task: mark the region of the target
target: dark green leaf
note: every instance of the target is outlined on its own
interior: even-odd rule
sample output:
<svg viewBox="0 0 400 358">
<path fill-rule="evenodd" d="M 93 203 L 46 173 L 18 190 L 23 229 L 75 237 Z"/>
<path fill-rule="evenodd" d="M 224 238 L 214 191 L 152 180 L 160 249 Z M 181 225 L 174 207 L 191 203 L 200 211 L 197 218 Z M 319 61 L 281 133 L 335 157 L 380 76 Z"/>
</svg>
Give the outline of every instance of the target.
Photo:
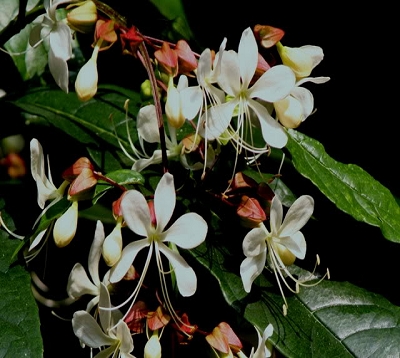
<svg viewBox="0 0 400 358">
<path fill-rule="evenodd" d="M 321 143 L 297 131 L 289 130 L 289 139 L 287 147 L 292 156 L 293 164 L 298 172 L 313 182 L 325 196 L 333 202 L 341 210 L 358 220 L 380 228 L 385 238 L 395 242 L 400 242 L 400 208 L 390 191 L 358 166 L 351 164 L 343 164 L 332 159 L 325 151 Z"/>
</svg>

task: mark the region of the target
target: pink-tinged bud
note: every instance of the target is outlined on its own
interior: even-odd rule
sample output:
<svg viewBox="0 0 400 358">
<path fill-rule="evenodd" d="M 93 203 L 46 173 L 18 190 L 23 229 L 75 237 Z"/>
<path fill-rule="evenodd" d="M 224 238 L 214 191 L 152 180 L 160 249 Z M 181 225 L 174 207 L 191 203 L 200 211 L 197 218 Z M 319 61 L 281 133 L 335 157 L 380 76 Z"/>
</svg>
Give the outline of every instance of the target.
<svg viewBox="0 0 400 358">
<path fill-rule="evenodd" d="M 257 199 L 253 198 L 243 195 L 241 199 L 241 203 L 239 205 L 237 209 L 237 215 L 240 217 L 241 223 L 244 227 L 253 228 L 257 226 L 262 222 L 266 220 L 266 216 L 265 212 Z"/>
<path fill-rule="evenodd" d="M 297 128 L 302 122 L 304 120 L 303 107 L 299 100 L 289 95 L 284 99 L 274 103 L 274 105 L 278 119 L 283 126 L 287 128 Z"/>
<path fill-rule="evenodd" d="M 211 346 L 220 352 L 226 354 L 228 354 L 230 351 L 229 343 L 227 338 L 223 333 L 219 327 L 217 327 L 219 326 L 215 327 L 211 333 L 206 336 L 206 340 L 210 346 Z"/>
<path fill-rule="evenodd" d="M 123 241 L 122 243 L 121 223 L 117 221 L 117 223 L 113 230 L 105 239 L 103 243 L 102 251 L 102 255 L 107 265 L 111 267 L 120 259 L 122 251 L 122 247 Z"/>
<path fill-rule="evenodd" d="M 53 237 L 56 245 L 61 248 L 67 246 L 71 242 L 75 235 L 77 227 L 78 217 L 78 201 L 73 201 L 71 205 L 65 213 L 60 217 L 56 221 L 53 231 Z"/>
<path fill-rule="evenodd" d="M 98 17 L 97 14 L 97 7 L 93 1 L 84 1 L 86 2 L 81 2 L 77 5 L 72 4 L 67 7 L 67 10 L 74 6 L 77 6 L 67 13 L 67 18 L 68 24 L 73 30 L 84 33 L 87 33 L 92 31 Z"/>
<path fill-rule="evenodd" d="M 188 74 L 190 73 L 197 68 L 198 64 L 198 62 L 193 52 L 188 44 L 185 40 L 179 40 L 177 43 L 175 50 L 178 56 L 179 72 L 179 73 L 184 74 Z"/>
<path fill-rule="evenodd" d="M 158 62 L 162 67 L 165 71 L 167 73 L 174 78 L 177 74 L 178 70 L 178 55 L 176 51 L 170 48 L 169 44 L 167 42 L 163 42 L 162 48 L 154 52 L 154 55 Z"/>
<path fill-rule="evenodd" d="M 221 322 L 218 326 L 218 327 L 222 333 L 227 339 L 230 347 L 233 352 L 233 353 L 237 353 L 239 351 L 243 348 L 243 346 L 240 340 L 228 323 L 224 322 Z"/>
<path fill-rule="evenodd" d="M 69 198 L 75 197 L 77 200 L 77 196 L 86 193 L 97 184 L 97 179 L 94 174 L 92 170 L 88 168 L 84 168 L 81 172 L 71 184 L 70 189 L 69 187 L 68 194 Z"/>
<path fill-rule="evenodd" d="M 62 175 L 63 179 L 67 180 L 71 182 L 72 181 L 79 175 L 84 168 L 94 170 L 94 167 L 90 161 L 87 157 L 81 157 L 71 166 L 64 171 Z"/>
<path fill-rule="evenodd" d="M 158 329 L 160 329 L 164 327 L 170 322 L 171 318 L 171 316 L 166 313 L 162 306 L 158 306 L 155 312 L 148 312 L 147 319 L 147 323 L 150 330 L 154 331 Z"/>
<path fill-rule="evenodd" d="M 75 83 L 75 90 L 78 97 L 81 101 L 87 101 L 94 97 L 97 91 L 98 80 L 97 63 L 97 56 L 93 57 L 93 55 L 84 66 L 80 70 L 77 76 Z"/>
<path fill-rule="evenodd" d="M 151 222 L 152 226 L 156 227 L 157 225 L 156 217 L 155 212 L 154 205 L 154 201 L 149 201 L 148 204 L 149 209 L 150 213 Z"/>
<path fill-rule="evenodd" d="M 269 48 L 273 46 L 279 42 L 283 37 L 285 33 L 283 30 L 271 26 L 263 25 L 259 25 L 259 24 L 254 27 L 254 32 L 256 37 L 264 48 Z"/>
<path fill-rule="evenodd" d="M 144 349 L 144 358 L 161 358 L 161 345 L 159 341 L 158 332 L 159 331 L 155 331 L 147 342 Z"/>
</svg>

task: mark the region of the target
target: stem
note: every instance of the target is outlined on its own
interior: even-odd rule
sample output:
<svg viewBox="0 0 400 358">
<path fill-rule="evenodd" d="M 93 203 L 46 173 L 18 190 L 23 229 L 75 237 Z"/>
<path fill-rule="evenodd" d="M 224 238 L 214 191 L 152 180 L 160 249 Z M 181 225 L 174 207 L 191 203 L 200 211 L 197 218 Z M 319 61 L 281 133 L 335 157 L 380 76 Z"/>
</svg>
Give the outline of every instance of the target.
<svg viewBox="0 0 400 358">
<path fill-rule="evenodd" d="M 139 47 L 138 55 L 144 66 L 148 74 L 149 79 L 151 84 L 153 97 L 155 106 L 158 124 L 159 130 L 160 141 L 164 173 L 168 171 L 168 162 L 166 144 L 164 129 L 163 116 L 160 99 L 158 95 L 157 86 L 157 82 L 149 55 L 145 44 L 142 42 Z"/>
<path fill-rule="evenodd" d="M 126 191 L 127 189 L 123 186 L 119 184 L 113 180 L 103 175 L 102 173 L 94 171 L 95 172 L 93 172 L 97 179 L 103 180 L 104 181 L 112 185 L 113 186 L 118 188 L 122 190 L 122 191 Z"/>
</svg>

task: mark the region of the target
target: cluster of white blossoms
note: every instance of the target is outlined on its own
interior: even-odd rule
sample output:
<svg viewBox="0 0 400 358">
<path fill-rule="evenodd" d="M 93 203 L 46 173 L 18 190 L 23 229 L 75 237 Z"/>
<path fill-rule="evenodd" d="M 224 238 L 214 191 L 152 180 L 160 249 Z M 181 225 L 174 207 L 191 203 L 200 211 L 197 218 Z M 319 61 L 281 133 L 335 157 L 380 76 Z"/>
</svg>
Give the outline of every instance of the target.
<svg viewBox="0 0 400 358">
<path fill-rule="evenodd" d="M 257 40 L 252 29 L 248 28 L 243 31 L 237 51 L 226 49 L 227 39 L 223 40 L 217 54 L 206 48 L 190 68 L 191 76 L 172 68 L 179 62 L 176 54 L 164 89 L 166 97 L 165 108 L 167 131 L 160 131 L 159 115 L 156 105 L 147 105 L 141 108 L 135 120 L 141 151 L 131 142 L 132 155 L 122 146 L 123 151 L 133 162 L 132 169 L 139 172 L 151 165 L 162 163 L 163 153 L 168 158 L 179 158 L 185 169 L 194 170 L 211 166 L 217 153 L 216 145 L 232 144 L 238 155 L 244 152 L 247 158 L 255 158 L 269 151 L 270 147 L 284 148 L 288 140 L 286 128 L 296 128 L 314 111 L 313 94 L 301 85 L 308 82 L 319 84 L 328 81 L 328 77 L 310 77 L 311 72 L 323 59 L 322 49 L 316 46 L 305 46 L 298 48 L 285 47 L 278 41 L 274 43 L 281 58 L 281 64 L 260 68 L 260 57 Z M 137 301 L 153 258 L 158 272 L 163 306 L 172 320 L 183 332 L 191 327 L 173 308 L 169 294 L 169 282 L 166 277 L 170 275 L 182 297 L 192 296 L 197 288 L 196 274 L 178 250 L 191 250 L 206 241 L 208 223 L 198 213 L 185 213 L 171 223 L 176 203 L 174 176 L 166 170 L 159 181 L 152 200 L 148 200 L 139 190 L 127 190 L 123 192 L 113 213 L 116 219 L 114 230 L 106 236 L 102 222 L 98 220 L 87 263 L 88 275 L 84 266 L 78 263 L 73 267 L 69 277 L 67 291 L 70 298 L 76 300 L 85 295 L 92 296 L 85 309 L 77 311 L 72 318 L 73 330 L 83 345 L 100 350 L 96 357 L 133 357 L 133 340 L 127 318 Z M 266 267 L 273 270 L 284 301 L 284 314 L 288 307 L 281 282 L 293 292 L 298 292 L 298 287 L 308 283 L 295 278 L 287 268 L 297 259 L 304 259 L 306 252 L 306 241 L 300 230 L 310 218 L 314 209 L 314 199 L 307 195 L 300 196 L 289 209 L 284 220 L 284 209 L 276 194 L 271 203 L 269 218 L 270 231 L 262 221 L 245 236 L 242 247 L 245 258 L 239 269 L 245 292 L 250 292 L 254 282 Z M 49 168 L 46 175 L 44 154 L 40 143 L 34 138 L 31 143 L 31 171 L 38 190 L 37 204 L 43 211 L 35 225 L 50 208 L 65 198 L 65 190 L 69 187 L 67 201 L 64 212 L 43 227 L 39 225 L 31 239 L 29 251 L 34 253 L 40 243 L 44 243 L 52 231 L 57 247 L 69 245 L 77 229 L 79 193 L 97 184 L 97 178 L 90 164 L 79 165 L 79 171 L 67 176 L 59 188 L 54 185 Z M 76 8 L 89 14 L 89 22 L 92 26 L 97 20 L 95 4 L 91 1 L 47 0 L 45 4 L 46 14 L 31 32 L 30 43 L 34 46 L 49 37 L 49 69 L 59 87 L 68 93 L 68 71 L 67 62 L 71 57 L 72 24 L 56 19 L 57 6 L 72 2 Z M 76 91 L 81 100 L 86 101 L 95 95 L 97 88 L 97 71 L 96 62 L 98 51 L 116 42 L 117 34 L 112 23 L 98 20 L 93 55 L 81 71 L 76 81 Z M 136 283 L 128 297 L 116 305 L 112 301 L 112 288 L 128 278 Z M 267 325 L 262 338 L 258 330 L 259 346 L 249 357 L 258 358 L 271 356 L 265 342 L 273 333 L 273 325 Z M 144 357 L 162 357 L 157 327 L 146 344 Z M 189 163 L 187 156 L 195 149 L 200 140 L 204 141 L 203 163 Z M 178 141 L 177 132 L 186 122 L 193 126 L 193 135 L 188 143 Z M 161 143 L 162 139 L 166 145 L 147 155 L 145 143 Z M 143 266 L 137 271 L 137 256 L 147 249 Z M 109 270 L 100 279 L 99 266 L 102 257 Z M 126 227 L 131 231 L 129 244 L 123 238 Z M 296 283 L 296 289 L 292 289 L 286 280 L 287 276 Z M 262 134 L 263 142 L 254 140 L 257 131 Z M 233 357 L 229 341 L 226 337 L 227 352 Z M 246 357 L 239 348 L 234 352 L 239 357 Z M 74 181 L 79 188 L 71 191 Z M 129 308 L 121 311 L 126 304 Z"/>
</svg>

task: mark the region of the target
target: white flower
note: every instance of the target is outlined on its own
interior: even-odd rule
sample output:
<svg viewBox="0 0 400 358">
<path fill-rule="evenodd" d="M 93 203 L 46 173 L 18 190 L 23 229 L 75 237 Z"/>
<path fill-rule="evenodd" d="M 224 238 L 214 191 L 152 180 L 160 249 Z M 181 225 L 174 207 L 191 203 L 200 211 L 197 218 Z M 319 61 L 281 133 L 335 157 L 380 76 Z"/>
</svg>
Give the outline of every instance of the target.
<svg viewBox="0 0 400 358">
<path fill-rule="evenodd" d="M 47 169 L 48 177 L 46 176 L 45 165 L 45 161 L 42 147 L 38 140 L 34 138 L 30 141 L 31 164 L 31 174 L 36 183 L 38 192 L 37 199 L 38 204 L 41 209 L 44 209 L 35 222 L 33 226 L 37 224 L 43 215 L 54 205 L 63 198 L 64 192 L 69 183 L 68 181 L 64 181 L 58 189 L 54 184 L 51 175 L 49 163 L 47 163 L 48 167 Z M 41 242 L 47 231 L 47 227 L 40 231 L 33 239 L 29 248 L 29 251 L 36 247 Z M 51 203 L 45 207 L 46 202 L 51 200 Z"/>
<path fill-rule="evenodd" d="M 145 198 L 139 191 L 133 190 L 126 192 L 121 201 L 121 210 L 127 226 L 135 233 L 144 237 L 127 245 L 123 250 L 121 258 L 111 270 L 110 282 L 114 283 L 120 281 L 126 273 L 137 255 L 143 248 L 149 247 L 147 263 L 150 258 L 154 249 L 159 271 L 163 273 L 160 252 L 168 259 L 174 270 L 179 291 L 184 296 L 192 296 L 197 288 L 197 279 L 193 270 L 176 250 L 172 250 L 164 243 L 168 242 L 185 249 L 191 249 L 202 243 L 205 239 L 207 231 L 207 224 L 197 213 L 186 213 L 174 222 L 168 229 L 163 231 L 170 220 L 174 210 L 176 197 L 173 176 L 169 173 L 165 173 L 157 186 L 154 197 L 155 226 L 152 222 L 150 211 Z M 145 269 L 142 276 L 146 273 Z"/>
<path fill-rule="evenodd" d="M 103 243 L 105 238 L 104 228 L 101 221 L 97 221 L 94 239 L 91 246 L 88 259 L 88 268 L 90 279 L 81 263 L 76 263 L 72 269 L 68 279 L 67 290 L 68 296 L 74 299 L 77 299 L 86 294 L 95 296 L 87 305 L 86 311 L 90 312 L 93 307 L 98 303 L 100 294 L 101 284 L 99 276 L 99 265 Z M 102 283 L 106 286 L 109 282 L 108 280 L 109 270 L 104 277 Z"/>
<path fill-rule="evenodd" d="M 267 358 L 271 357 L 271 353 L 269 349 L 267 348 L 266 343 L 267 339 L 271 337 L 273 333 L 273 328 L 272 324 L 269 324 L 265 329 L 263 333 L 263 336 L 261 338 L 260 332 L 256 329 L 258 337 L 258 346 L 255 352 L 253 347 L 249 358 Z"/>
<path fill-rule="evenodd" d="M 249 87 L 255 73 L 258 61 L 258 47 L 252 30 L 248 27 L 243 33 L 240 41 L 238 53 L 231 51 L 225 51 L 221 61 L 221 73 L 218 79 L 218 84 L 231 99 L 225 103 L 212 107 L 207 118 L 202 118 L 203 122 L 201 134 L 209 139 L 216 139 L 228 129 L 236 107 L 238 111 L 236 128 L 231 127 L 233 132 L 232 139 L 237 142 L 240 148 L 245 147 L 252 151 L 252 143 L 246 144 L 244 138 L 252 129 L 251 116 L 252 112 L 257 117 L 261 126 L 262 134 L 266 143 L 273 147 L 282 148 L 287 144 L 287 135 L 281 125 L 271 116 L 266 108 L 256 100 L 259 99 L 271 103 L 278 101 L 286 97 L 291 91 L 295 84 L 295 75 L 289 67 L 282 65 L 275 66 L 266 71 L 253 85 Z"/>
<path fill-rule="evenodd" d="M 65 3 L 69 3 L 73 0 L 44 0 L 44 6 L 46 10 L 46 15 L 44 15 L 41 23 L 33 27 L 30 34 L 29 42 L 31 46 L 34 46 L 44 39 L 49 35 L 49 45 L 48 62 L 50 71 L 58 86 L 64 91 L 68 93 L 68 81 L 69 83 L 67 61 L 72 57 L 72 37 L 71 30 L 68 25 L 61 21 L 57 21 L 56 12 L 57 6 Z"/>
<path fill-rule="evenodd" d="M 286 286 L 293 292 L 297 292 L 297 286 L 295 291 L 289 287 L 282 273 L 282 271 L 294 281 L 298 285 L 303 284 L 291 275 L 286 266 L 290 266 L 294 262 L 295 258 L 304 259 L 306 252 L 306 244 L 304 236 L 299 230 L 307 223 L 313 212 L 314 206 L 314 201 L 312 197 L 307 195 L 303 195 L 297 199 L 289 209 L 283 222 L 283 207 L 278 197 L 274 196 L 271 204 L 270 215 L 270 232 L 262 223 L 247 234 L 243 242 L 243 251 L 246 257 L 240 267 L 240 272 L 245 291 L 250 292 L 253 281 L 260 275 L 264 268 L 267 260 L 267 253 L 270 267 L 273 269 L 283 298 L 285 302 L 284 309 L 288 306 L 281 287 L 279 278 L 281 278 Z"/>
<path fill-rule="evenodd" d="M 122 314 L 117 310 L 99 310 L 99 324 L 87 311 L 81 310 L 74 313 L 72 321 L 73 331 L 82 343 L 92 348 L 102 349 L 96 356 L 94 358 L 118 357 L 123 358 L 135 358 L 130 353 L 133 349 L 133 340 L 129 329 L 126 323 L 121 320 Z M 111 308 L 109 292 L 105 286 L 101 283 L 100 288 L 100 298 L 99 305 L 102 307 Z M 108 346 L 108 348 L 103 349 L 104 346 Z"/>
</svg>

